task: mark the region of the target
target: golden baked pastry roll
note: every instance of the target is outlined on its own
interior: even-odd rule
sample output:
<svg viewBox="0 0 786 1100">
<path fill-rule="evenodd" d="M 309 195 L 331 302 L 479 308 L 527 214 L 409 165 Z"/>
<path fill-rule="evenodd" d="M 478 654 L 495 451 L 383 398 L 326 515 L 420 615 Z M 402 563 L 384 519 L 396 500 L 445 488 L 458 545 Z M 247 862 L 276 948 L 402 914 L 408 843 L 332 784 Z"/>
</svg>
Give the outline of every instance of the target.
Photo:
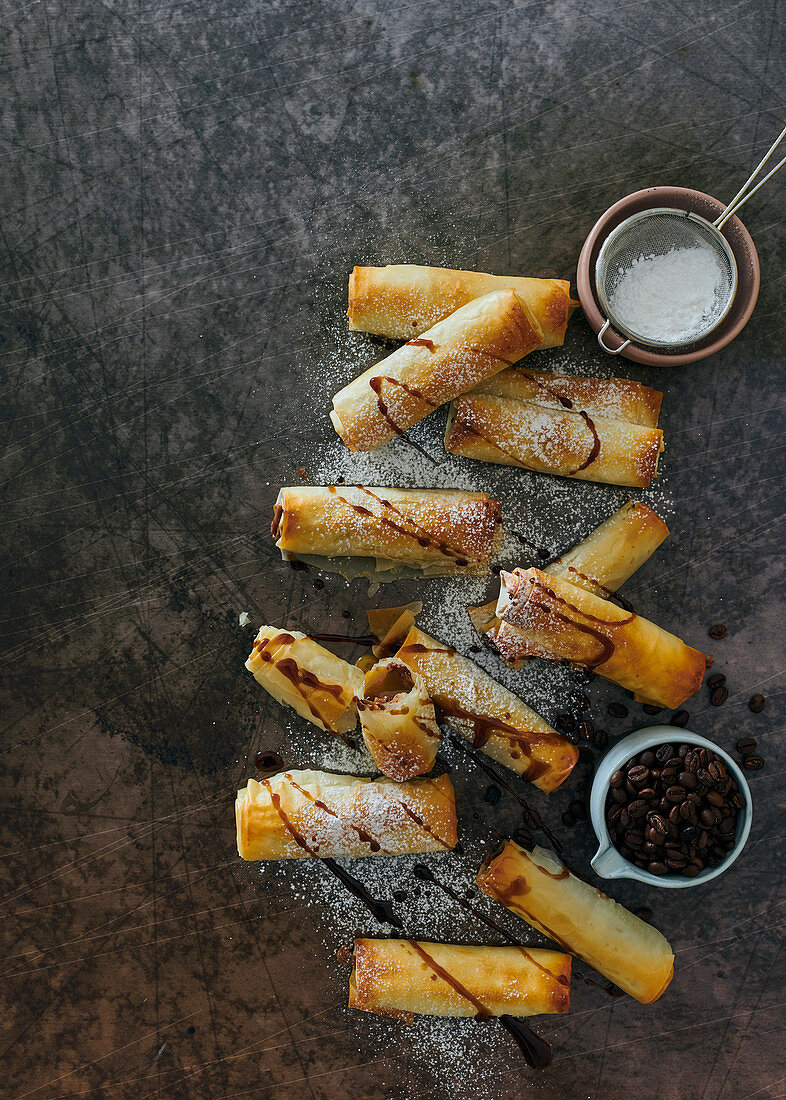
<svg viewBox="0 0 786 1100">
<path fill-rule="evenodd" d="M 529 402 L 559 410 L 585 411 L 592 417 L 598 416 L 620 420 L 652 428 L 657 427 L 663 394 L 638 382 L 620 378 L 605 379 L 559 374 L 521 366 L 505 370 L 480 384 L 471 393 Z"/>
<path fill-rule="evenodd" d="M 491 561 L 503 541 L 500 503 L 486 493 L 451 489 L 405 489 L 345 485 L 321 487 L 295 486 L 282 488 L 276 502 L 271 531 L 284 560 L 298 560 L 348 577 L 365 575 L 381 581 L 408 576 L 487 575 Z"/>
<path fill-rule="evenodd" d="M 529 309 L 512 290 L 501 290 L 470 302 L 366 371 L 336 394 L 330 415 L 334 428 L 345 444 L 351 451 L 369 451 L 394 438 L 429 415 L 432 411 L 533 351 L 541 341 L 542 330 Z"/>
<path fill-rule="evenodd" d="M 629 501 L 575 546 L 543 568 L 544 573 L 562 578 L 597 595 L 606 596 L 615 593 L 630 576 L 644 564 L 668 535 L 668 529 L 664 521 L 647 505 L 639 502 Z M 496 615 L 496 600 L 481 606 L 468 608 L 469 616 L 478 632 L 486 635 L 501 622 Z"/>
<path fill-rule="evenodd" d="M 333 654 L 306 635 L 298 631 L 262 626 L 255 640 L 246 667 L 262 687 L 279 702 L 294 709 L 301 716 L 320 728 L 335 734 L 346 734 L 357 725 L 356 698 L 363 693 L 364 675 L 359 669 Z"/>
<path fill-rule="evenodd" d="M 423 679 L 400 660 L 391 656 L 379 662 L 366 673 L 363 698 L 357 702 L 364 743 L 381 773 L 399 782 L 407 780 L 430 771 L 434 763 L 441 738 L 433 704 L 426 691 Z"/>
<path fill-rule="evenodd" d="M 537 656 L 588 669 L 660 706 L 676 709 L 701 686 L 706 668 L 706 656 L 655 624 L 559 577 L 550 576 L 535 568 L 502 572 L 497 614 L 502 623 L 488 635 L 509 661 L 512 645 L 523 649 L 519 656 Z M 508 624 L 516 630 L 515 636 L 505 632 Z"/>
<path fill-rule="evenodd" d="M 566 1013 L 569 1009 L 572 960 L 569 955 L 552 950 L 513 947 L 462 946 L 401 939 L 355 939 L 354 944 L 354 966 L 349 982 L 349 1007 L 396 1018 L 410 1024 L 414 1015 L 487 1018 L 508 1015 L 516 1017 Z"/>
<path fill-rule="evenodd" d="M 662 934 L 590 884 L 572 875 L 552 853 L 538 847 L 530 854 L 510 840 L 501 852 L 485 861 L 476 877 L 479 888 L 571 953 L 581 959 L 642 1004 L 658 1000 L 673 978 L 674 955 L 668 942 Z"/>
<path fill-rule="evenodd" d="M 663 447 L 662 430 L 601 416 L 590 417 L 589 413 L 552 409 L 529 401 L 472 393 L 461 396 L 451 404 L 445 435 L 445 448 L 450 453 L 487 462 L 521 467 L 535 471 L 579 479 L 617 485 L 645 487 L 656 477 L 658 460 Z"/>
<path fill-rule="evenodd" d="M 349 328 L 393 339 L 407 340 L 419 335 L 474 299 L 502 289 L 513 289 L 526 304 L 543 330 L 539 349 L 563 345 L 569 315 L 577 303 L 571 302 L 569 280 L 490 275 L 486 273 L 406 264 L 381 267 L 355 267 L 349 281 Z"/>
<path fill-rule="evenodd" d="M 561 785 L 571 772 L 578 759 L 578 749 L 521 700 L 488 675 L 474 662 L 413 627 L 395 656 L 423 678 L 430 697 L 446 721 L 478 749 L 548 793 Z"/>
<path fill-rule="evenodd" d="M 258 782 L 252 779 L 236 796 L 237 849 L 242 859 L 250 861 L 320 857 L 353 858 L 447 851 L 457 844 L 457 822 L 453 787 L 448 776 L 398 783 L 388 779 L 373 779 L 309 770 L 288 770 Z"/>
</svg>

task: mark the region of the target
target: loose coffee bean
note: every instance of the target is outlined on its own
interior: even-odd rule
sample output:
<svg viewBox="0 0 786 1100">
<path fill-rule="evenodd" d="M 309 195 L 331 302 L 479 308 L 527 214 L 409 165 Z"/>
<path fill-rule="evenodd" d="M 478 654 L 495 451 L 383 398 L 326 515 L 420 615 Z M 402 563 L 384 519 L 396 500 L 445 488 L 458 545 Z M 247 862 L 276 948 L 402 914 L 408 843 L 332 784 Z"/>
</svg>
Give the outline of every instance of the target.
<svg viewBox="0 0 786 1100">
<path fill-rule="evenodd" d="M 592 740 L 594 732 L 594 726 L 590 721 L 584 720 L 579 723 L 576 731 L 580 741 L 588 741 Z"/>
<path fill-rule="evenodd" d="M 709 630 L 709 636 L 715 640 L 719 640 L 725 637 L 726 633 L 726 625 L 718 623 L 713 625 Z"/>
<path fill-rule="evenodd" d="M 623 718 L 628 716 L 628 709 L 623 704 L 616 702 L 612 702 L 608 704 L 608 712 L 612 717 Z"/>
<path fill-rule="evenodd" d="M 715 706 L 721 706 L 726 702 L 729 696 L 728 690 L 724 685 L 714 690 L 711 695 L 710 702 Z"/>
<path fill-rule="evenodd" d="M 660 713 L 663 708 L 650 704 L 644 704 L 643 707 L 644 712 L 649 715 L 656 715 Z"/>
<path fill-rule="evenodd" d="M 558 730 L 564 734 L 568 734 L 574 732 L 577 724 L 574 715 L 567 713 L 561 713 L 556 716 L 555 725 Z"/>
<path fill-rule="evenodd" d="M 709 689 L 713 690 L 726 684 L 726 676 L 720 673 L 716 673 L 709 677 L 707 683 Z"/>
<path fill-rule="evenodd" d="M 634 910 L 634 914 L 644 921 L 650 920 L 653 916 L 653 912 L 651 908 L 647 906 L 641 906 Z"/>
<path fill-rule="evenodd" d="M 500 788 L 492 784 L 486 791 L 484 795 L 484 801 L 491 805 L 497 805 L 500 801 L 502 792 Z"/>
<path fill-rule="evenodd" d="M 754 713 L 760 713 L 765 708 L 765 697 L 760 694 L 755 694 L 750 698 L 748 705 L 750 710 Z"/>
<path fill-rule="evenodd" d="M 603 749 L 608 745 L 608 733 L 604 730 L 597 730 L 594 735 L 593 742 L 596 748 Z"/>
<path fill-rule="evenodd" d="M 685 727 L 688 723 L 690 716 L 686 710 L 678 710 L 672 717 L 671 724 L 678 727 Z"/>
<path fill-rule="evenodd" d="M 742 762 L 743 767 L 749 770 L 759 770 L 764 767 L 765 761 L 760 755 L 749 755 L 744 758 Z"/>
<path fill-rule="evenodd" d="M 739 753 L 743 755 L 748 755 L 754 752 L 757 747 L 757 741 L 752 738 L 744 738 L 736 741 L 736 748 Z"/>
<path fill-rule="evenodd" d="M 589 698 L 585 695 L 580 693 L 576 696 L 575 703 L 576 707 L 580 709 L 586 709 L 590 706 L 590 702 Z"/>
<path fill-rule="evenodd" d="M 571 827 L 575 825 L 576 821 L 573 815 L 569 812 L 565 812 L 561 815 L 562 823 L 568 827 Z"/>
</svg>

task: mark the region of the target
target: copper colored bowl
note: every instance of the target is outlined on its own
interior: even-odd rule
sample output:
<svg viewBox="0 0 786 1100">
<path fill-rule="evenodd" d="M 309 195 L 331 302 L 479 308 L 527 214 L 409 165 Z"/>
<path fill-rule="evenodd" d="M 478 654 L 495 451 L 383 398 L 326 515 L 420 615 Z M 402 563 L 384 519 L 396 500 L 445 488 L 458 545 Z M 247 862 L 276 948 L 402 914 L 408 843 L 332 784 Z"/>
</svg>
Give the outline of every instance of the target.
<svg viewBox="0 0 786 1100">
<path fill-rule="evenodd" d="M 734 253 L 738 270 L 738 284 L 736 294 L 730 310 L 719 326 L 702 340 L 673 352 L 661 349 L 656 351 L 630 342 L 619 354 L 624 358 L 648 365 L 681 366 L 710 356 L 731 342 L 745 326 L 756 304 L 760 283 L 760 268 L 757 254 L 752 238 L 743 224 L 736 216 L 732 216 L 722 230 Z M 578 295 L 586 317 L 596 335 L 607 321 L 599 306 L 595 291 L 595 266 L 599 251 L 607 237 L 623 220 L 641 211 L 656 207 L 668 207 L 694 212 L 712 222 L 725 210 L 725 205 L 705 193 L 682 187 L 660 186 L 637 191 L 619 201 L 607 210 L 596 223 L 586 240 L 579 257 L 577 273 Z M 618 349 L 625 340 L 610 327 L 603 336 L 609 348 Z"/>
</svg>

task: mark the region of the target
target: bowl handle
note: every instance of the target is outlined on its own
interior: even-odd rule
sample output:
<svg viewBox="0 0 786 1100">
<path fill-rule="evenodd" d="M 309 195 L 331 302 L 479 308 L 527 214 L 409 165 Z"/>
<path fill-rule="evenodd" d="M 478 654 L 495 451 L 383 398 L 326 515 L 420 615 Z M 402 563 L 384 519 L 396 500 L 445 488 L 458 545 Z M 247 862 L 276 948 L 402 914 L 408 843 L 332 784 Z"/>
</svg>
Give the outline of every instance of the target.
<svg viewBox="0 0 786 1100">
<path fill-rule="evenodd" d="M 597 874 L 601 877 L 609 879 L 629 877 L 629 868 L 627 863 L 621 855 L 611 844 L 607 844 L 604 848 L 603 844 L 591 860 L 591 865 Z"/>
<path fill-rule="evenodd" d="M 624 340 L 617 349 L 613 349 L 604 342 L 603 337 L 606 332 L 610 328 L 611 322 L 607 319 L 597 336 L 598 343 L 603 350 L 612 355 L 618 355 L 631 343 L 630 339 Z M 619 335 L 613 330 L 611 330 L 614 335 Z"/>
</svg>

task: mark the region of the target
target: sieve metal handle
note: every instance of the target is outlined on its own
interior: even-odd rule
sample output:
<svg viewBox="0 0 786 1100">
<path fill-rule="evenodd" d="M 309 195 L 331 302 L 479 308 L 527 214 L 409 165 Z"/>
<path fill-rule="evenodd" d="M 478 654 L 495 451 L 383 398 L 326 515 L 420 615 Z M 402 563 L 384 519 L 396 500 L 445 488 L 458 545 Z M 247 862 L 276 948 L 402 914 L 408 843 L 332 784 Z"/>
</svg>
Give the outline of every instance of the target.
<svg viewBox="0 0 786 1100">
<path fill-rule="evenodd" d="M 728 205 L 724 212 L 712 223 L 719 231 L 728 219 L 733 215 L 774 175 L 786 164 L 786 157 L 782 158 L 778 164 L 773 168 L 751 189 L 751 185 L 774 152 L 786 136 L 786 127 L 784 127 L 779 136 L 771 146 L 763 158 Z"/>
<path fill-rule="evenodd" d="M 614 349 L 610 347 L 604 342 L 603 337 L 607 330 L 610 328 L 611 322 L 607 319 L 597 336 L 598 343 L 603 350 L 612 355 L 618 355 L 631 343 L 631 339 L 626 339 L 618 348 Z M 617 336 L 621 339 L 614 330 L 610 330 Z"/>
</svg>

